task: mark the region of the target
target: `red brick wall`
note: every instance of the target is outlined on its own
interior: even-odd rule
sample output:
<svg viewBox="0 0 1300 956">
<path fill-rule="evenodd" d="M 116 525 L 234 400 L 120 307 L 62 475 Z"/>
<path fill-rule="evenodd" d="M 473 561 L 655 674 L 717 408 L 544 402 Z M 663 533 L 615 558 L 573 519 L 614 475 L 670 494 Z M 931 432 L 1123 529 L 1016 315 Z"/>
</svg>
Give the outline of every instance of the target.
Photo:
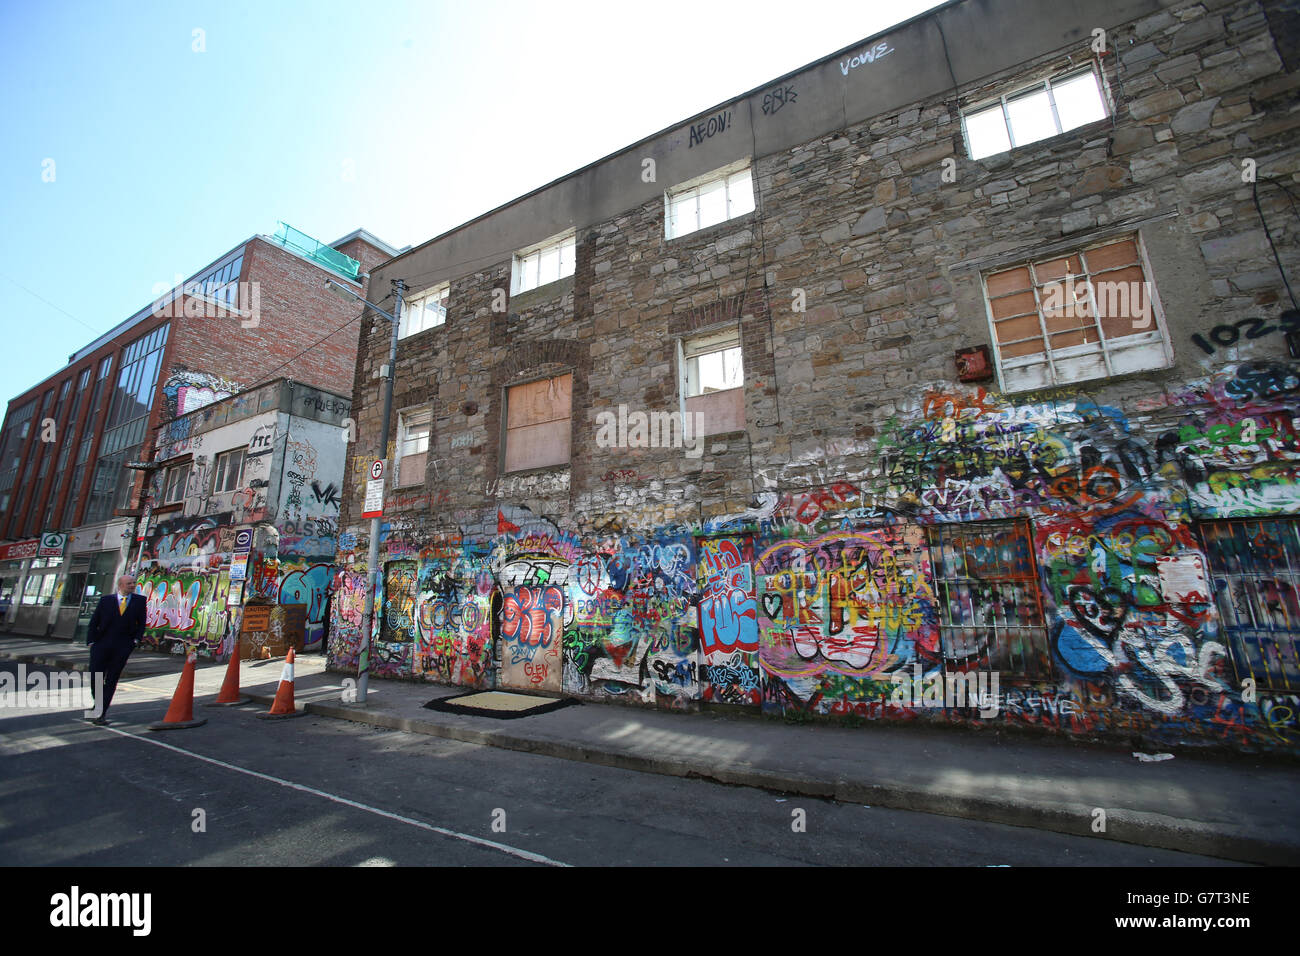
<svg viewBox="0 0 1300 956">
<path fill-rule="evenodd" d="M 202 373 L 246 387 L 278 377 L 285 377 L 330 390 L 350 392 L 358 326 L 346 323 L 360 311 L 325 288 L 326 273 L 318 266 L 261 239 L 253 239 L 245 249 L 241 283 L 257 283 L 259 313 L 256 320 L 232 318 L 183 318 L 175 326 L 163 379 L 180 370 Z"/>
<path fill-rule="evenodd" d="M 172 375 L 208 376 L 242 388 L 282 376 L 347 395 L 353 391 L 359 323 L 347 321 L 359 315 L 359 309 L 325 289 L 326 271 L 264 240 L 253 239 L 245 249 L 241 282 L 258 282 L 258 323 L 245 328 L 240 318 L 186 317 L 184 300 L 172 305 L 169 318 L 145 320 L 92 354 L 9 401 L 11 410 L 60 386 L 66 377 L 76 378 L 82 368 L 92 367 L 92 378 L 77 417 L 83 422 L 90 413 L 89 396 L 100 359 L 109 353 L 115 357 L 109 384 L 116 382 L 121 348 L 166 321 L 172 322 L 145 443 L 149 450 L 156 427 L 171 417 L 166 386 Z M 54 456 L 44 480 L 33 489 L 13 488 L 9 510 L 0 515 L 0 539 L 22 537 L 31 517 L 41 518 L 52 494 L 57 502 L 52 526 L 63 527 L 62 514 L 68 494 L 83 498 L 89 492 L 107 400 L 95 425 L 96 444 L 79 488 L 52 487 L 60 443 L 48 452 Z M 363 273 L 389 258 L 388 254 L 358 237 L 340 246 L 340 251 L 360 261 Z M 30 455 L 41 452 L 39 414 L 23 447 L 19 483 Z M 66 421 L 71 394 L 57 424 L 59 442 L 74 435 Z M 73 449 L 65 479 L 72 475 L 77 450 Z M 81 522 L 84 503 L 75 510 L 74 523 Z"/>
</svg>

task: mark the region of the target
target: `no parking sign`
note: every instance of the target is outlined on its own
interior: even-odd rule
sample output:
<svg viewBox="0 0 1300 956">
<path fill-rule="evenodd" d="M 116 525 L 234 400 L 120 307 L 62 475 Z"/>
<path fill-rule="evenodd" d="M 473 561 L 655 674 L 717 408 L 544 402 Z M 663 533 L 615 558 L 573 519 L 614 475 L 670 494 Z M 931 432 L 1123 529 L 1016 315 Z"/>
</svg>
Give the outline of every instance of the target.
<svg viewBox="0 0 1300 956">
<path fill-rule="evenodd" d="M 370 467 L 367 483 L 362 515 L 363 518 L 370 518 L 381 517 L 383 513 L 384 489 L 384 476 L 386 468 L 386 460 L 374 460 Z"/>
</svg>

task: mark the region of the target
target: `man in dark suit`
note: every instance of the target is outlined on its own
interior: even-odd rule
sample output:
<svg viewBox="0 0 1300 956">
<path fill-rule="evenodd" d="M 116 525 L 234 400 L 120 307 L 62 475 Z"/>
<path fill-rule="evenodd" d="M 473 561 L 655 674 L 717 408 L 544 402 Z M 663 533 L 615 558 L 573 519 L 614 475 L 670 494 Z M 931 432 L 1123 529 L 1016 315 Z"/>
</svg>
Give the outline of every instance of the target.
<svg viewBox="0 0 1300 956">
<path fill-rule="evenodd" d="M 96 697 L 94 710 L 97 714 L 92 723 L 103 725 L 108 723 L 107 715 L 119 678 L 130 655 L 142 637 L 146 626 L 147 602 L 143 595 L 133 593 L 136 581 L 132 575 L 124 575 L 117 580 L 117 593 L 102 596 L 89 624 L 90 666 Z"/>
</svg>

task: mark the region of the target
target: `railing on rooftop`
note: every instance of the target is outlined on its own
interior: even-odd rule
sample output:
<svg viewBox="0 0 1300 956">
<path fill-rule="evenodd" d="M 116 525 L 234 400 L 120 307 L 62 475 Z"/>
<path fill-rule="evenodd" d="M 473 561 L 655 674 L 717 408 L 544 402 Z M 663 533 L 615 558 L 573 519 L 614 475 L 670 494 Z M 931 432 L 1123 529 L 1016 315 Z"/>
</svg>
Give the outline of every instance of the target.
<svg viewBox="0 0 1300 956">
<path fill-rule="evenodd" d="M 286 248 L 298 253 L 354 281 L 359 281 L 360 269 L 359 262 L 331 247 L 320 242 L 283 222 L 279 222 L 277 230 L 272 240 Z"/>
</svg>

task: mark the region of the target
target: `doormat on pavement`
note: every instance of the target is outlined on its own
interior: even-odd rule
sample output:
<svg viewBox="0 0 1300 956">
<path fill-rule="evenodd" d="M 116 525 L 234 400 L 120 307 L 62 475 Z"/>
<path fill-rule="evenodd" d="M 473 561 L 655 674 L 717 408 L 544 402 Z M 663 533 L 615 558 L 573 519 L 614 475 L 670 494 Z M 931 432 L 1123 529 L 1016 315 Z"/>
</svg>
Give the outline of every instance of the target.
<svg viewBox="0 0 1300 956">
<path fill-rule="evenodd" d="M 491 717 L 501 719 L 514 719 L 552 711 L 581 702 L 571 698 L 558 699 L 539 697 L 496 691 L 484 692 L 474 692 L 433 700 L 425 704 L 425 708 L 444 712 Z"/>
</svg>

